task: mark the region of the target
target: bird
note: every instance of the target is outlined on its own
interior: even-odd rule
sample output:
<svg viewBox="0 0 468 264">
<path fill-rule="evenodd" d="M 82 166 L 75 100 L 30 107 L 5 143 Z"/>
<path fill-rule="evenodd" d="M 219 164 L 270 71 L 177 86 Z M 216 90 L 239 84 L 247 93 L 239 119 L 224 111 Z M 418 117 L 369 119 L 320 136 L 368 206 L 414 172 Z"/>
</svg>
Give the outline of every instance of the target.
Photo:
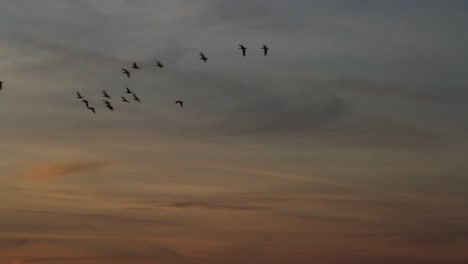
<svg viewBox="0 0 468 264">
<path fill-rule="evenodd" d="M 3 88 L 3 83 L 5 82 L 1 81 L 0 82 L 0 90 L 4 89 Z"/>
<path fill-rule="evenodd" d="M 208 59 L 206 57 L 203 52 L 200 52 L 200 60 L 202 60 L 206 63 Z"/>
<path fill-rule="evenodd" d="M 177 104 L 179 104 L 181 108 L 182 106 L 183 108 L 183 101 L 178 100 L 174 103 Z"/>
<path fill-rule="evenodd" d="M 157 61 L 156 66 L 160 67 L 158 68 L 162 68 L 165 66 L 159 61 Z"/>
<path fill-rule="evenodd" d="M 83 99 L 84 97 L 79 93 L 81 92 L 76 92 L 77 96 L 77 99 Z"/>
<path fill-rule="evenodd" d="M 111 98 L 105 90 L 102 91 L 103 97 L 111 99 L 109 98 Z"/>
<path fill-rule="evenodd" d="M 93 112 L 95 115 L 95 108 L 91 107 L 86 107 Z"/>
<path fill-rule="evenodd" d="M 85 103 L 86 107 L 89 108 L 89 103 L 86 99 L 82 99 L 82 102 Z"/>
<path fill-rule="evenodd" d="M 133 93 L 127 86 L 126 89 L 126 93 L 129 94 Z"/>
<path fill-rule="evenodd" d="M 140 100 L 134 92 L 133 94 L 133 99 L 138 102 L 140 103 Z"/>
<path fill-rule="evenodd" d="M 242 55 L 245 56 L 246 56 L 246 50 L 247 48 L 241 44 L 239 44 L 239 49 L 243 50 L 242 51 Z"/>
<path fill-rule="evenodd" d="M 124 102 L 129 103 L 129 102 L 125 97 L 121 96 L 122 100 L 122 102 Z"/>
<path fill-rule="evenodd" d="M 141 68 L 137 65 L 136 61 L 135 63 L 134 61 L 131 67 L 131 68 L 135 69 L 139 69 Z"/>
<path fill-rule="evenodd" d="M 107 108 L 109 108 L 112 112 L 114 108 L 112 106 L 109 101 L 105 100 L 103 100 L 103 101 Z"/>
<path fill-rule="evenodd" d="M 129 77 L 130 79 L 131 74 L 130 73 L 127 69 L 123 68 L 122 69 L 122 74 L 126 74 L 128 79 Z"/>
<path fill-rule="evenodd" d="M 264 56 L 268 56 L 267 55 L 269 48 L 265 45 L 263 45 L 261 49 L 263 49 L 264 53 Z"/>
</svg>

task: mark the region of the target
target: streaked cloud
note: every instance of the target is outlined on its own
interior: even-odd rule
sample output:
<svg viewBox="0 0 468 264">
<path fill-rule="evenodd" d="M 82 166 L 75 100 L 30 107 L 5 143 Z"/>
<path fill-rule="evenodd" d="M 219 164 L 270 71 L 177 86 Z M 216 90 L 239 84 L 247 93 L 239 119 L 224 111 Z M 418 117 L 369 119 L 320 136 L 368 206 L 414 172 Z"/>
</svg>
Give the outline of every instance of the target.
<svg viewBox="0 0 468 264">
<path fill-rule="evenodd" d="M 110 163 L 101 161 L 93 161 L 91 162 L 79 162 L 67 163 L 51 164 L 41 165 L 35 166 L 25 172 L 25 177 L 29 179 L 43 181 L 53 180 L 59 178 L 95 172 L 103 169 L 110 166 Z"/>
</svg>

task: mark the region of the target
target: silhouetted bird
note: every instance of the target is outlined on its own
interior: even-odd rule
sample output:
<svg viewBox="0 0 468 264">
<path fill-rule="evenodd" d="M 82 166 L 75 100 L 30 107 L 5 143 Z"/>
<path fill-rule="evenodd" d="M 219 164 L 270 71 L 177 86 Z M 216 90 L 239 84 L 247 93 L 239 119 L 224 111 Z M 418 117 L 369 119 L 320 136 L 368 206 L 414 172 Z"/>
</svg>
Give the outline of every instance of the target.
<svg viewBox="0 0 468 264">
<path fill-rule="evenodd" d="M 129 94 L 133 93 L 127 86 L 126 89 L 126 93 Z"/>
<path fill-rule="evenodd" d="M 93 112 L 95 115 L 95 108 L 91 107 L 86 107 Z"/>
<path fill-rule="evenodd" d="M 89 103 L 86 99 L 82 99 L 82 102 L 85 103 L 86 107 L 89 108 Z"/>
<path fill-rule="evenodd" d="M 202 51 L 200 54 L 200 60 L 202 60 L 206 63 L 208 59 L 206 57 Z"/>
<path fill-rule="evenodd" d="M 84 97 L 78 92 L 76 92 L 78 100 L 79 99 L 83 99 Z"/>
<path fill-rule="evenodd" d="M 158 68 L 162 68 L 165 66 L 159 61 L 157 61 L 156 66 L 160 67 Z"/>
<path fill-rule="evenodd" d="M 183 102 L 179 100 L 175 102 L 175 104 L 179 104 L 181 108 L 182 106 L 183 108 Z"/>
<path fill-rule="evenodd" d="M 102 91 L 103 97 L 110 99 L 111 98 L 105 90 Z"/>
<path fill-rule="evenodd" d="M 131 67 L 131 68 L 136 69 L 140 69 L 140 67 L 135 63 L 137 62 L 134 62 Z"/>
<path fill-rule="evenodd" d="M 133 99 L 138 102 L 140 103 L 140 100 L 134 92 L 133 94 Z"/>
<path fill-rule="evenodd" d="M 269 48 L 265 45 L 264 44 L 262 48 L 264 52 L 264 56 L 268 56 L 267 55 Z"/>
<path fill-rule="evenodd" d="M 0 90 L 4 89 L 3 88 L 3 81 L 0 81 Z"/>
<path fill-rule="evenodd" d="M 245 56 L 246 56 L 246 50 L 247 48 L 241 44 L 239 44 L 239 49 L 243 50 L 242 51 L 242 55 Z"/>
<path fill-rule="evenodd" d="M 129 103 L 129 102 L 125 97 L 121 96 L 122 100 L 122 102 L 124 102 Z"/>
<path fill-rule="evenodd" d="M 114 108 L 112 106 L 109 101 L 105 100 L 103 100 L 107 108 L 111 110 L 112 112 Z"/>
<path fill-rule="evenodd" d="M 122 73 L 127 75 L 128 78 L 130 78 L 131 74 L 130 73 L 127 69 L 123 68 L 122 69 Z"/>
</svg>

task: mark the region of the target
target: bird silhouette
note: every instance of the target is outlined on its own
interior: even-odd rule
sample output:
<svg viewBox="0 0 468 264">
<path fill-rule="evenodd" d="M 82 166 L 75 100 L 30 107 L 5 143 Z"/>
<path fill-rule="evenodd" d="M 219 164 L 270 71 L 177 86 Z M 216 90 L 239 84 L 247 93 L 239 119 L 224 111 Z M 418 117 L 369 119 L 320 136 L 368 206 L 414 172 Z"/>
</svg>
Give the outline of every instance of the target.
<svg viewBox="0 0 468 264">
<path fill-rule="evenodd" d="M 136 61 L 135 63 L 134 61 L 131 67 L 131 68 L 135 69 L 139 69 L 141 68 L 137 65 Z"/>
<path fill-rule="evenodd" d="M 183 101 L 178 100 L 174 103 L 177 104 L 179 104 L 182 109 L 183 107 Z"/>
<path fill-rule="evenodd" d="M 138 102 L 140 103 L 140 100 L 134 92 L 133 94 L 133 99 Z"/>
<path fill-rule="evenodd" d="M 263 45 L 262 48 L 264 52 L 264 56 L 268 56 L 267 55 L 269 48 L 265 45 Z"/>
<path fill-rule="evenodd" d="M 104 90 L 102 91 L 103 97 L 110 99 L 111 98 L 108 93 Z"/>
<path fill-rule="evenodd" d="M 82 99 L 82 102 L 85 103 L 86 107 L 89 108 L 89 103 L 86 99 Z"/>
<path fill-rule="evenodd" d="M 93 112 L 95 115 L 95 108 L 91 107 L 86 107 Z"/>
<path fill-rule="evenodd" d="M 246 50 L 247 48 L 241 44 L 239 44 L 239 49 L 243 50 L 242 51 L 242 55 L 245 56 L 246 56 Z"/>
<path fill-rule="evenodd" d="M 103 100 L 103 101 L 107 108 L 111 110 L 112 112 L 114 109 L 112 105 L 111 105 L 109 101 L 105 100 Z"/>
<path fill-rule="evenodd" d="M 129 94 L 133 93 L 127 86 L 126 89 L 126 93 Z"/>
<path fill-rule="evenodd" d="M 123 96 L 121 96 L 122 100 L 122 102 L 130 103 L 129 102 L 124 96 Z"/>
<path fill-rule="evenodd" d="M 200 60 L 202 60 L 206 63 L 208 59 L 206 57 L 202 51 L 200 54 Z"/>
<path fill-rule="evenodd" d="M 0 82 L 0 90 L 4 89 L 3 88 L 3 83 L 5 82 L 1 81 Z"/>
<path fill-rule="evenodd" d="M 127 78 L 130 78 L 131 74 L 130 73 L 127 69 L 123 68 L 122 69 L 122 74 L 128 75 L 127 76 Z"/>
<path fill-rule="evenodd" d="M 157 61 L 156 66 L 160 68 L 163 68 L 165 66 L 159 61 Z"/>
<path fill-rule="evenodd" d="M 83 99 L 84 97 L 78 92 L 76 92 L 77 96 L 77 99 Z"/>
</svg>

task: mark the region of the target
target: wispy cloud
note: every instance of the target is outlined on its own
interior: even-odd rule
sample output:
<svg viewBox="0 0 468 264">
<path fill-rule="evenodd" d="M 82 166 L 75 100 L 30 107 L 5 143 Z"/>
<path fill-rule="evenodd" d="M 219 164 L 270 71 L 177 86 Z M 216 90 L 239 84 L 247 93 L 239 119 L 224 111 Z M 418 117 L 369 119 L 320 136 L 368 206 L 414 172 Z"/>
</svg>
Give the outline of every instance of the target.
<svg viewBox="0 0 468 264">
<path fill-rule="evenodd" d="M 90 162 L 77 162 L 65 163 L 53 164 L 39 165 L 27 170 L 24 174 L 27 179 L 42 181 L 47 181 L 57 179 L 64 177 L 72 176 L 77 175 L 88 174 L 99 171 L 112 165 L 108 162 L 98 161 L 92 161 Z"/>
</svg>

